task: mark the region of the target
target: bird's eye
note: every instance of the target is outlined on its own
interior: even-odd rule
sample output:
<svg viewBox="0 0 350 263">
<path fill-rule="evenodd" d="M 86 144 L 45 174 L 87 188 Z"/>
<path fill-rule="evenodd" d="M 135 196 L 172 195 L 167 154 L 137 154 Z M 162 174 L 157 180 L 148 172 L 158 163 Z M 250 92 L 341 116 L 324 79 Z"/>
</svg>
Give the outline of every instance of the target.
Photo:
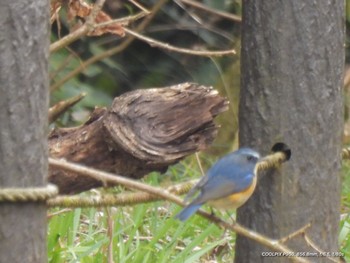
<svg viewBox="0 0 350 263">
<path fill-rule="evenodd" d="M 247 158 L 248 161 L 255 161 L 258 159 L 256 157 L 252 155 L 248 155 Z"/>
</svg>

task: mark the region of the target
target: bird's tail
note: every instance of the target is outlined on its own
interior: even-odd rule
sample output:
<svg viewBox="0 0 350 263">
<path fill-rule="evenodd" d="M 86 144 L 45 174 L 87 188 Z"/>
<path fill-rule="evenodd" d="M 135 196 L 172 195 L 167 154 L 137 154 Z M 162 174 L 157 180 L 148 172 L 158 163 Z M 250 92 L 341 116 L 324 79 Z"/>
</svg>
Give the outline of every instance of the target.
<svg viewBox="0 0 350 263">
<path fill-rule="evenodd" d="M 183 209 L 180 213 L 176 215 L 176 218 L 182 221 L 184 221 L 186 220 L 200 208 L 202 204 L 189 204 L 188 206 Z"/>
</svg>

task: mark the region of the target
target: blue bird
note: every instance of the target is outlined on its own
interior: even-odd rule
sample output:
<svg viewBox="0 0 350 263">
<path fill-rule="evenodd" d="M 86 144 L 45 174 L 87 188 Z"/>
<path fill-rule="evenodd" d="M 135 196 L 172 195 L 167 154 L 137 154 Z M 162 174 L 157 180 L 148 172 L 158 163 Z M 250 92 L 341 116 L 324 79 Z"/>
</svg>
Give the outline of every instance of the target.
<svg viewBox="0 0 350 263">
<path fill-rule="evenodd" d="M 197 211 L 204 203 L 208 203 L 213 206 L 220 209 L 236 209 L 245 203 L 252 194 L 255 188 L 257 180 L 256 171 L 256 165 L 260 157 L 259 153 L 249 148 L 242 148 L 229 154 L 228 154 L 219 160 L 209 169 L 207 173 L 190 191 L 185 199 L 193 197 L 196 192 L 199 192 L 198 196 L 193 199 L 180 213 L 175 216 L 180 220 L 184 221 Z"/>
</svg>

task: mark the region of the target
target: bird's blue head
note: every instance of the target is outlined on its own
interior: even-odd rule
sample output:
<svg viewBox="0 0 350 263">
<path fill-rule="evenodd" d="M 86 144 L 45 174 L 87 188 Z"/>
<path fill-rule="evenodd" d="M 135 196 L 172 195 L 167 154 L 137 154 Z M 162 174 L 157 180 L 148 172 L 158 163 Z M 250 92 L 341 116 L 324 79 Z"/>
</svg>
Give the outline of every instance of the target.
<svg viewBox="0 0 350 263">
<path fill-rule="evenodd" d="M 228 154 L 219 160 L 208 172 L 212 176 L 216 174 L 232 174 L 233 170 L 236 175 L 240 174 L 244 174 L 254 172 L 255 166 L 259 160 L 260 154 L 254 150 L 249 148 L 241 148 L 229 154 Z"/>
<path fill-rule="evenodd" d="M 233 153 L 237 159 L 237 162 L 241 162 L 243 164 L 250 164 L 254 165 L 258 162 L 260 158 L 260 154 L 256 151 L 250 148 L 241 148 L 239 149 Z"/>
<path fill-rule="evenodd" d="M 239 173 L 251 173 L 251 172 L 255 173 L 255 169 L 256 165 L 260 158 L 260 154 L 256 151 L 250 148 L 241 148 L 236 151 L 232 153 L 231 154 L 230 163 L 235 165 L 234 169 Z"/>
</svg>

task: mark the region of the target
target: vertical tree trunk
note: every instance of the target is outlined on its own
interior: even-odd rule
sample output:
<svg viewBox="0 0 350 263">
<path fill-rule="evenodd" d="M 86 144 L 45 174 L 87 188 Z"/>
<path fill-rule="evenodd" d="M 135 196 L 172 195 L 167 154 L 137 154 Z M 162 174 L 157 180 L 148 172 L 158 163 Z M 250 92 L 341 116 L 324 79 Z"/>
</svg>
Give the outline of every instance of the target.
<svg viewBox="0 0 350 263">
<path fill-rule="evenodd" d="M 46 141 L 47 133 L 48 83 L 48 71 L 49 23 L 49 1 L 43 0 L 33 1 L 5 0 L 1 2 L 0 15 L 0 163 L 0 187 L 34 187 L 46 185 L 47 169 L 47 145 Z M 46 243 L 46 205 L 37 203 L 26 203 L 22 204 L 10 203 L 0 203 L 0 262 L 47 262 Z"/>
<path fill-rule="evenodd" d="M 310 222 L 313 226 L 305 232 L 323 251 L 338 251 L 337 240 L 340 209 L 340 179 L 338 174 L 340 166 L 341 138 L 343 125 L 342 86 L 342 77 L 344 61 L 344 26 L 343 21 L 344 1 L 279 1 L 275 0 L 265 1 L 245 0 L 243 7 L 242 46 L 242 76 L 240 106 L 240 144 L 254 147 L 260 150 L 267 150 L 274 142 L 283 141 L 292 148 L 292 159 L 279 170 L 268 172 L 261 176 L 255 193 L 252 199 L 238 211 L 238 222 L 258 232 L 277 239 L 284 237 Z M 236 262 L 286 262 L 286 258 L 263 258 L 260 252 L 268 250 L 256 243 L 239 236 L 237 240 L 236 255 Z M 306 242 L 300 235 L 286 244 L 296 251 L 314 251 Z M 322 262 L 326 258 L 317 258 L 317 262 Z"/>
</svg>

